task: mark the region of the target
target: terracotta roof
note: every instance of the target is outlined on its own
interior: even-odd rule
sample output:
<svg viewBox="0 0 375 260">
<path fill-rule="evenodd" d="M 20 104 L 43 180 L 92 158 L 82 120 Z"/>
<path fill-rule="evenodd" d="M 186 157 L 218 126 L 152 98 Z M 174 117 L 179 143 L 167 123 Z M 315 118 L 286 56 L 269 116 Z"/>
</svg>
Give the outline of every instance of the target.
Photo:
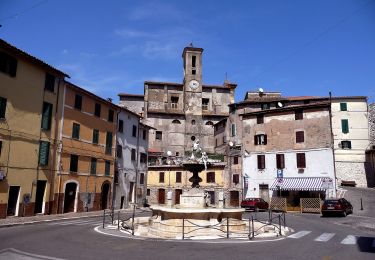
<svg viewBox="0 0 375 260">
<path fill-rule="evenodd" d="M 15 54 L 16 55 L 20 55 L 31 62 L 32 62 L 40 66 L 51 70 L 58 74 L 62 75 L 62 76 L 70 78 L 71 77 L 67 74 L 57 69 L 41 60 L 29 54 L 22 50 L 21 50 L 5 41 L 2 39 L 0 39 L 0 47 L 3 48 L 8 51 Z"/>
<path fill-rule="evenodd" d="M 165 86 L 163 85 L 172 86 L 182 87 L 183 85 L 182 83 L 166 82 L 159 82 L 149 81 L 145 81 L 144 84 L 147 85 L 158 85 Z M 212 88 L 229 89 L 234 88 L 238 85 L 234 83 L 230 83 L 227 85 L 207 85 L 203 84 L 202 87 L 205 88 Z"/>
<path fill-rule="evenodd" d="M 118 96 L 122 97 L 120 96 L 129 97 L 139 97 L 144 98 L 144 95 L 140 94 L 136 94 L 124 93 L 119 93 Z"/>
<path fill-rule="evenodd" d="M 155 130 L 157 129 L 153 127 L 148 125 L 141 122 L 140 121 L 140 125 L 141 125 L 147 128 Z"/>
<path fill-rule="evenodd" d="M 155 148 L 148 148 L 148 152 L 153 153 L 163 153 L 163 151 L 159 149 Z"/>
<path fill-rule="evenodd" d="M 299 105 L 286 107 L 278 108 L 263 110 L 254 111 L 241 113 L 240 115 L 244 116 L 249 115 L 268 114 L 281 112 L 286 111 L 291 111 L 301 109 L 305 109 L 321 107 L 329 107 L 331 103 L 327 102 L 319 102 L 321 103 L 307 104 Z"/>
</svg>

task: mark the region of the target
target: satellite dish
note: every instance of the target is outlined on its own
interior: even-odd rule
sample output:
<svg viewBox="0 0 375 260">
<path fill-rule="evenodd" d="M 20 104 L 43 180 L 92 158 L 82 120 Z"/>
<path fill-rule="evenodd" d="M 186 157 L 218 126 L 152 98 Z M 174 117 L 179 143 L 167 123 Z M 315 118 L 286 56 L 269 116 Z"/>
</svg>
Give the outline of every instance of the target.
<svg viewBox="0 0 375 260">
<path fill-rule="evenodd" d="M 172 152 L 171 151 L 167 151 L 167 156 L 171 156 L 172 154 Z"/>
<path fill-rule="evenodd" d="M 262 93 L 264 92 L 263 88 L 259 88 L 258 90 L 261 94 Z"/>
<path fill-rule="evenodd" d="M 283 105 L 280 101 L 279 103 L 278 101 L 277 106 L 281 108 L 282 106 L 283 108 Z"/>
<path fill-rule="evenodd" d="M 245 157 L 251 156 L 250 155 L 250 154 L 246 149 L 244 152 Z M 245 173 L 245 175 L 246 175 L 246 174 Z"/>
<path fill-rule="evenodd" d="M 229 146 L 233 147 L 232 146 L 234 145 L 232 141 L 230 141 L 229 144 Z"/>
</svg>

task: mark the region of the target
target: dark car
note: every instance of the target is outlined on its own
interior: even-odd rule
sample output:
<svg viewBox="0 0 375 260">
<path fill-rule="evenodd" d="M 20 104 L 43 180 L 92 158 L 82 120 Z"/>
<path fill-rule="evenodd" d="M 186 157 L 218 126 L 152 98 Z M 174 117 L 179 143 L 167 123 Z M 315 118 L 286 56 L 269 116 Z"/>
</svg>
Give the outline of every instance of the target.
<svg viewBox="0 0 375 260">
<path fill-rule="evenodd" d="M 241 207 L 246 209 L 248 210 L 252 210 L 256 211 L 261 210 L 267 210 L 269 206 L 268 203 L 261 198 L 247 198 L 241 202 Z"/>
<path fill-rule="evenodd" d="M 340 199 L 326 199 L 323 204 L 322 209 L 322 215 L 323 217 L 327 216 L 331 214 L 337 214 L 345 217 L 348 214 L 352 214 L 353 212 L 353 208 L 350 202 L 343 198 L 338 198 Z"/>
</svg>

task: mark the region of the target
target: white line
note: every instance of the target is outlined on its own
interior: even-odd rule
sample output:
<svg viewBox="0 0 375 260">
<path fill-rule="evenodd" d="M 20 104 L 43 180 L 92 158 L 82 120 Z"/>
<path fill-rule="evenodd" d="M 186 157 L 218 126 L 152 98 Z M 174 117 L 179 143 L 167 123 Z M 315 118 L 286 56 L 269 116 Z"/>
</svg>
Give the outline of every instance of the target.
<svg viewBox="0 0 375 260">
<path fill-rule="evenodd" d="M 76 220 L 74 221 L 68 221 L 62 222 L 50 223 L 47 225 L 71 225 L 83 223 L 88 223 L 93 221 L 91 220 L 85 220 L 87 221 L 81 220 Z"/>
<path fill-rule="evenodd" d="M 298 239 L 310 233 L 312 232 L 310 231 L 302 231 L 298 232 L 287 237 L 290 238 Z"/>
<path fill-rule="evenodd" d="M 88 223 L 84 223 L 72 224 L 75 225 L 98 225 L 103 223 L 101 222 L 90 222 Z"/>
<path fill-rule="evenodd" d="M 315 241 L 322 242 L 326 242 L 330 240 L 331 238 L 335 236 L 335 233 L 324 233 L 315 239 L 313 240 Z"/>
<path fill-rule="evenodd" d="M 356 237 L 352 235 L 348 235 L 346 238 L 341 241 L 341 244 L 354 245 L 356 244 L 357 240 L 357 238 Z"/>
</svg>

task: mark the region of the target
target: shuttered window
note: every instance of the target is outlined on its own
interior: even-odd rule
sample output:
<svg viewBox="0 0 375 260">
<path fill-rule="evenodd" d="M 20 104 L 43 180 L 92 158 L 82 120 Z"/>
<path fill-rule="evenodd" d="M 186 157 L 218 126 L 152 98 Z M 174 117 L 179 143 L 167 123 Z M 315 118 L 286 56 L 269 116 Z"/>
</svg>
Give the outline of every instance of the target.
<svg viewBox="0 0 375 260">
<path fill-rule="evenodd" d="M 306 168 L 306 164 L 305 153 L 298 153 L 296 154 L 297 162 L 297 168 Z"/>
<path fill-rule="evenodd" d="M 105 175 L 108 176 L 110 175 L 110 161 L 105 161 Z"/>
<path fill-rule="evenodd" d="M 340 103 L 340 110 L 343 111 L 347 111 L 347 103 Z"/>
<path fill-rule="evenodd" d="M 106 137 L 106 147 L 105 152 L 107 155 L 111 155 L 112 153 L 112 132 L 107 132 Z"/>
<path fill-rule="evenodd" d="M 39 152 L 39 165 L 42 166 L 46 166 L 48 165 L 49 157 L 50 143 L 46 141 L 40 141 Z"/>
<path fill-rule="evenodd" d="M 239 163 L 239 157 L 238 156 L 234 156 L 233 159 L 233 164 L 236 165 Z"/>
<path fill-rule="evenodd" d="M 92 140 L 93 144 L 98 144 L 99 142 L 99 130 L 95 129 L 93 129 L 93 138 Z"/>
<path fill-rule="evenodd" d="M 181 183 L 181 177 L 182 173 L 180 172 L 176 172 L 176 183 Z"/>
<path fill-rule="evenodd" d="M 45 87 L 44 85 L 45 90 L 47 90 L 53 92 L 54 92 L 55 80 L 55 76 L 52 75 L 48 73 L 46 73 L 45 82 Z"/>
<path fill-rule="evenodd" d="M 78 155 L 73 155 L 72 153 L 70 160 L 70 171 L 73 172 L 77 172 L 78 170 Z"/>
<path fill-rule="evenodd" d="M 257 145 L 267 145 L 267 135 L 263 134 L 258 134 L 260 135 L 255 135 L 254 138 L 254 144 Z"/>
<path fill-rule="evenodd" d="M 52 113 L 53 105 L 49 103 L 45 102 L 43 104 L 42 118 L 41 127 L 44 130 L 49 130 L 51 129 Z"/>
<path fill-rule="evenodd" d="M 141 173 L 140 176 L 140 180 L 139 182 L 142 186 L 144 183 L 144 173 Z"/>
<path fill-rule="evenodd" d="M 234 136 L 236 136 L 236 124 L 232 124 L 231 127 L 231 134 L 232 138 Z"/>
<path fill-rule="evenodd" d="M 164 172 L 159 172 L 159 183 L 164 183 Z"/>
<path fill-rule="evenodd" d="M 303 118 L 303 110 L 299 109 L 300 110 L 296 110 L 295 113 L 295 120 L 302 120 Z"/>
<path fill-rule="evenodd" d="M 257 155 L 257 159 L 258 169 L 265 169 L 265 155 Z"/>
<path fill-rule="evenodd" d="M 215 183 L 215 172 L 207 172 L 206 179 L 207 177 L 207 183 Z"/>
<path fill-rule="evenodd" d="M 137 126 L 133 125 L 132 128 L 132 136 L 135 137 L 137 136 Z"/>
<path fill-rule="evenodd" d="M 96 175 L 97 163 L 97 159 L 95 158 L 91 158 L 91 165 L 90 174 L 92 175 Z"/>
<path fill-rule="evenodd" d="M 119 120 L 118 130 L 120 133 L 124 133 L 123 132 L 124 123 L 123 120 Z"/>
<path fill-rule="evenodd" d="M 7 74 L 12 77 L 16 77 L 17 67 L 17 59 L 3 52 L 0 52 L 0 71 Z"/>
<path fill-rule="evenodd" d="M 284 154 L 276 154 L 276 159 L 277 169 L 284 169 L 285 167 L 285 161 Z"/>
<path fill-rule="evenodd" d="M 304 131 L 297 131 L 296 134 L 296 143 L 303 143 L 304 141 Z"/>
<path fill-rule="evenodd" d="M 136 150 L 135 149 L 131 149 L 131 160 L 134 161 L 136 160 Z"/>
<path fill-rule="evenodd" d="M 352 141 L 341 141 L 341 148 L 344 149 L 352 149 L 351 142 Z"/>
<path fill-rule="evenodd" d="M 118 158 L 122 158 L 122 146 L 121 145 L 117 145 L 117 156 Z"/>
<path fill-rule="evenodd" d="M 83 109 L 82 108 L 82 96 L 77 94 L 75 95 L 75 99 L 74 108 L 75 108 L 79 110 Z"/>
<path fill-rule="evenodd" d="M 108 120 L 109 122 L 113 122 L 114 120 L 114 111 L 110 109 L 109 108 L 108 115 Z"/>
<path fill-rule="evenodd" d="M 264 115 L 257 115 L 257 124 L 263 124 L 264 122 Z"/>
<path fill-rule="evenodd" d="M 101 113 L 101 105 L 97 103 L 95 103 L 95 109 L 94 114 L 96 117 L 100 117 Z"/>
<path fill-rule="evenodd" d="M 0 97 L 0 119 L 6 118 L 5 117 L 6 111 L 7 99 L 2 97 Z"/>
<path fill-rule="evenodd" d="M 80 137 L 80 125 L 76 123 L 73 123 L 72 136 L 72 138 L 77 139 L 81 138 Z"/>
<path fill-rule="evenodd" d="M 233 177 L 233 182 L 234 184 L 238 184 L 239 182 L 239 175 L 238 174 L 234 174 Z"/>
<path fill-rule="evenodd" d="M 341 122 L 342 129 L 342 133 L 349 133 L 349 126 L 348 119 L 342 119 Z"/>
</svg>

